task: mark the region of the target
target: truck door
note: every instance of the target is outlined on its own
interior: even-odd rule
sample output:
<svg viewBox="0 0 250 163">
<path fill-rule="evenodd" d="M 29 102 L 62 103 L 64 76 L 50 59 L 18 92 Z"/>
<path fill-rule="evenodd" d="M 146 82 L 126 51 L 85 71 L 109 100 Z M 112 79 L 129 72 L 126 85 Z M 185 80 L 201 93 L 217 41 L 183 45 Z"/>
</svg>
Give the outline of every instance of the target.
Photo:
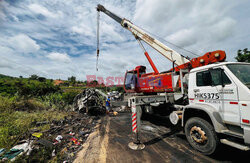
<svg viewBox="0 0 250 163">
<path fill-rule="evenodd" d="M 240 123 L 240 112 L 238 102 L 238 96 L 237 87 L 235 83 L 230 80 L 228 76 L 224 71 L 224 70 L 220 68 L 218 68 L 210 70 L 212 79 L 212 85 L 216 87 L 219 93 L 219 94 L 221 101 L 221 105 L 219 109 L 219 112 L 221 116 L 225 123 L 231 124 L 234 125 L 239 125 Z"/>
<path fill-rule="evenodd" d="M 236 106 L 238 100 L 237 89 L 236 85 L 232 82 L 231 81 L 222 69 L 218 68 L 215 69 L 214 69 L 198 72 L 196 74 L 196 85 L 193 90 L 194 92 L 194 102 L 197 103 L 195 102 L 206 104 L 212 106 L 218 111 L 222 118 L 225 123 L 235 124 L 239 124 L 240 117 L 239 108 L 237 104 Z"/>
<path fill-rule="evenodd" d="M 221 101 L 217 87 L 213 86 L 212 85 L 212 76 L 209 70 L 204 70 L 206 71 L 201 71 L 196 73 L 196 83 L 193 83 L 194 87 L 193 91 L 194 93 L 194 103 L 209 105 L 218 110 L 221 106 Z"/>
</svg>

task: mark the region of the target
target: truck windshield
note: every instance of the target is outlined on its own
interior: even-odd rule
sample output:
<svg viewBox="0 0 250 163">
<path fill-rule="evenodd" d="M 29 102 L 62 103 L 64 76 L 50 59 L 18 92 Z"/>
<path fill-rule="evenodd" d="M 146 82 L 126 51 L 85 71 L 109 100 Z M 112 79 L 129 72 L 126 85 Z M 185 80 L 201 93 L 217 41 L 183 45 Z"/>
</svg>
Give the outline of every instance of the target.
<svg viewBox="0 0 250 163">
<path fill-rule="evenodd" d="M 134 83 L 133 79 L 134 81 L 134 77 L 132 76 L 134 76 L 133 72 L 128 72 L 126 76 L 125 83 L 125 89 L 128 90 L 132 89 L 131 87 L 131 83 L 132 85 Z"/>
<path fill-rule="evenodd" d="M 244 84 L 250 89 L 250 64 L 231 64 L 227 65 L 227 66 L 234 75 Z"/>
</svg>

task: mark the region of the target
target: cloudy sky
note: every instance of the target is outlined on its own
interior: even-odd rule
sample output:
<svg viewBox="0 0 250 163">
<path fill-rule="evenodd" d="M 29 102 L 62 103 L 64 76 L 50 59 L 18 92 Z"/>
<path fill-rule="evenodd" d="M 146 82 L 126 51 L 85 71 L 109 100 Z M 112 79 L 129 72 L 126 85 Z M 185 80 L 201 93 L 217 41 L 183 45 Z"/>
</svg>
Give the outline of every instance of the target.
<svg viewBox="0 0 250 163">
<path fill-rule="evenodd" d="M 55 79 L 66 79 L 70 76 L 76 76 L 78 80 L 86 80 L 86 75 L 93 75 L 105 77 L 112 76 L 117 77 L 124 76 L 124 71 L 133 69 L 136 65 L 146 65 L 148 71 L 152 71 L 138 44 L 130 32 L 124 29 L 117 23 L 104 14 L 101 14 L 100 31 L 100 46 L 99 71 L 96 71 L 96 23 L 97 15 L 95 7 L 98 3 L 103 4 L 106 8 L 120 16 L 129 19 L 135 24 L 151 33 L 156 38 L 160 40 L 165 44 L 180 53 L 191 58 L 197 57 L 196 56 L 172 45 L 171 43 L 175 44 L 192 52 L 198 55 L 202 55 L 206 52 L 216 50 L 225 50 L 227 54 L 227 61 L 233 61 L 238 49 L 250 48 L 250 2 L 246 0 L 161 0 L 68 0 L 8 0 L 0 0 L 0 73 L 13 76 L 22 76 L 27 77 L 33 74 Z M 170 62 L 148 46 L 145 45 L 155 63 L 160 71 L 168 70 L 172 66 Z"/>
</svg>

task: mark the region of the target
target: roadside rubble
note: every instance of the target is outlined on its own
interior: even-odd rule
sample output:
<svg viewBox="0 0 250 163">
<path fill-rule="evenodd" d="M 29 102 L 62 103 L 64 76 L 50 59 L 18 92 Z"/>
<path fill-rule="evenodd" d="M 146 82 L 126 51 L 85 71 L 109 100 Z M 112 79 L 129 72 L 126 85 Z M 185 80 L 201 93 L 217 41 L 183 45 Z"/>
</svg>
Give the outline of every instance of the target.
<svg viewBox="0 0 250 163">
<path fill-rule="evenodd" d="M 101 92 L 91 88 L 90 89 L 86 89 L 81 93 L 77 95 L 74 99 L 73 106 L 73 111 L 78 111 L 82 113 L 87 113 L 90 115 L 102 115 L 106 113 L 106 110 L 104 106 L 104 103 L 106 96 L 104 93 L 99 93 Z"/>
<path fill-rule="evenodd" d="M 59 121 L 54 121 L 50 123 L 50 129 L 42 132 L 35 128 L 29 131 L 29 133 L 25 136 L 9 150 L 5 149 L 0 149 L 0 161 L 14 161 L 25 160 L 29 162 L 46 162 L 49 160 L 53 160 L 61 162 L 72 162 L 74 159 L 77 152 L 81 149 L 82 145 L 86 140 L 90 133 L 93 131 L 99 117 L 95 116 L 89 116 L 85 114 L 80 114 L 75 112 L 71 112 L 69 116 L 63 120 Z M 49 124 L 47 123 L 41 123 L 38 125 L 45 124 Z"/>
<path fill-rule="evenodd" d="M 110 116 L 117 116 L 119 111 L 123 112 L 127 110 L 127 107 L 123 106 L 117 107 L 113 107 L 110 112 L 106 112 L 105 103 L 104 104 L 107 95 L 99 90 L 91 89 L 86 89 L 75 97 L 73 105 L 73 111 L 68 113 L 70 114 L 62 120 L 56 121 L 54 120 L 52 121 L 34 122 L 35 128 L 30 129 L 28 132 L 23 135 L 21 135 L 11 149 L 0 149 L 0 161 L 13 161 L 18 162 L 24 160 L 30 162 L 46 162 L 50 161 L 55 162 L 73 162 L 76 156 L 76 153 L 80 151 L 84 142 L 85 142 L 89 135 L 94 130 L 94 127 L 100 118 L 100 115 L 105 115 L 106 113 Z M 49 126 L 47 130 L 43 131 L 38 129 L 45 125 Z"/>
</svg>

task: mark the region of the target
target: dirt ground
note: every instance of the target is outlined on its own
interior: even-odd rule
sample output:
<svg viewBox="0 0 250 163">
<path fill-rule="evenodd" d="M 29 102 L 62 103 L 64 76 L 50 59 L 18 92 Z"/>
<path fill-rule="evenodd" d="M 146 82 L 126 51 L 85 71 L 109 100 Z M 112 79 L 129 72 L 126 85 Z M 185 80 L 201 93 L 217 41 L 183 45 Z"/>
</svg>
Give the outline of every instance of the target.
<svg viewBox="0 0 250 163">
<path fill-rule="evenodd" d="M 88 162 L 102 162 L 115 163 L 119 162 L 123 163 L 140 162 L 158 162 L 156 163 L 165 162 L 238 162 L 249 159 L 250 152 L 245 152 L 226 146 L 221 146 L 222 150 L 215 156 L 211 157 L 205 156 L 197 152 L 190 147 L 183 133 L 168 129 L 169 124 L 167 119 L 157 117 L 153 117 L 142 122 L 142 133 L 141 140 L 146 146 L 144 150 L 138 151 L 131 150 L 128 146 L 128 143 L 132 141 L 131 124 L 131 117 L 130 113 L 121 113 L 116 116 L 105 116 L 100 119 L 96 127 L 94 132 L 91 133 L 83 147 L 83 148 L 77 155 L 77 157 L 74 162 L 77 163 Z"/>
</svg>

